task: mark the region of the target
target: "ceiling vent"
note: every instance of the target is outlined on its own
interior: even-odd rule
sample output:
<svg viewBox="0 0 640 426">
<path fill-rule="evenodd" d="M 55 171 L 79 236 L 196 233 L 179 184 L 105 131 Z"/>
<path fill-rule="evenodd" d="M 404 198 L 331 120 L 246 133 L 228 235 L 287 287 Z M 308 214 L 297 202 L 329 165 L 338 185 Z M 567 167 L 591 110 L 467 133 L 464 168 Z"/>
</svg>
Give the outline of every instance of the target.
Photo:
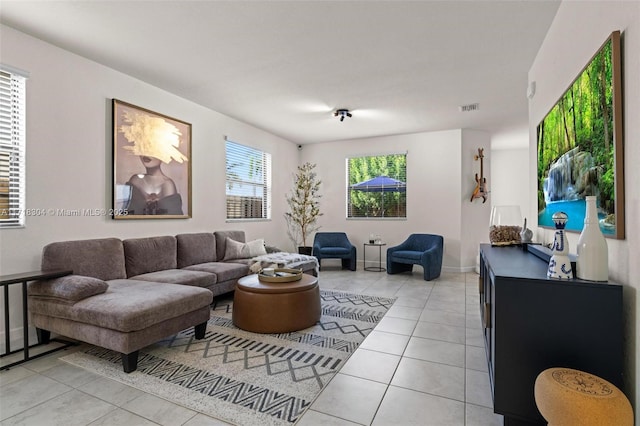
<svg viewBox="0 0 640 426">
<path fill-rule="evenodd" d="M 459 106 L 459 111 L 462 112 L 466 112 L 475 111 L 479 109 L 479 103 L 472 103 L 474 104 L 463 105 Z"/>
</svg>

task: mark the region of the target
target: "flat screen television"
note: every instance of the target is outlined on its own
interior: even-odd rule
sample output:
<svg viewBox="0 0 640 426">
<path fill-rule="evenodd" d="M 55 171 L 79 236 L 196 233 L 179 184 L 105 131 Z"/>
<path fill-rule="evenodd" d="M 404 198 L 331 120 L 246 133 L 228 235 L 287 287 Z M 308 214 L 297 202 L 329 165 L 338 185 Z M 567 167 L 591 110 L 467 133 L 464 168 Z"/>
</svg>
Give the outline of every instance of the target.
<svg viewBox="0 0 640 426">
<path fill-rule="evenodd" d="M 538 226 L 553 229 L 552 215 L 559 210 L 568 214 L 569 218 L 565 230 L 579 232 L 583 229 L 586 209 L 585 196 L 595 195 L 597 200 L 599 223 L 604 235 L 611 238 L 624 239 L 624 184 L 623 161 L 622 95 L 620 31 L 614 31 L 608 38 L 537 127 L 537 170 Z"/>
</svg>

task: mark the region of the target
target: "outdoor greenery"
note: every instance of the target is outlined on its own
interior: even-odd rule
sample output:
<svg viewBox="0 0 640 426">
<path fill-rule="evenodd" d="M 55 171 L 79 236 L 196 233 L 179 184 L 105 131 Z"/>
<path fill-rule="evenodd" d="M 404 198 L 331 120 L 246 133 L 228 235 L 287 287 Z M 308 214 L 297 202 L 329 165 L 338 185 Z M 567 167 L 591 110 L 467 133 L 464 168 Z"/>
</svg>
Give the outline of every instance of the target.
<svg viewBox="0 0 640 426">
<path fill-rule="evenodd" d="M 576 197 L 581 198 L 585 195 L 598 195 L 601 207 L 609 213 L 613 213 L 615 204 L 614 171 L 614 149 L 612 63 L 612 43 L 610 39 L 580 75 L 539 125 L 537 131 L 537 142 L 538 158 L 537 171 L 539 212 L 545 208 L 544 183 L 554 165 L 562 155 L 568 153 L 570 176 L 562 176 L 565 185 L 575 185 L 585 192 L 576 191 Z M 588 194 L 584 188 L 588 188 L 591 183 L 598 194 Z M 590 154 L 588 161 L 584 160 L 585 156 L 579 153 Z"/>
<path fill-rule="evenodd" d="M 288 228 L 287 232 L 289 237 L 296 246 L 308 247 L 307 242 L 308 237 L 314 232 L 319 229 L 317 222 L 318 217 L 324 214 L 320 212 L 319 205 L 319 200 L 321 196 L 319 192 L 321 181 L 317 178 L 317 174 L 314 170 L 317 165 L 307 162 L 297 168 L 297 172 L 293 176 L 294 180 L 292 190 L 290 194 L 286 195 L 286 200 L 289 207 L 289 211 L 285 213 L 285 218 Z"/>
<path fill-rule="evenodd" d="M 380 176 L 386 176 L 406 183 L 406 154 L 393 154 L 376 156 L 356 157 L 348 159 L 348 217 L 406 217 L 406 191 L 371 192 L 353 189 L 352 185 Z"/>
</svg>

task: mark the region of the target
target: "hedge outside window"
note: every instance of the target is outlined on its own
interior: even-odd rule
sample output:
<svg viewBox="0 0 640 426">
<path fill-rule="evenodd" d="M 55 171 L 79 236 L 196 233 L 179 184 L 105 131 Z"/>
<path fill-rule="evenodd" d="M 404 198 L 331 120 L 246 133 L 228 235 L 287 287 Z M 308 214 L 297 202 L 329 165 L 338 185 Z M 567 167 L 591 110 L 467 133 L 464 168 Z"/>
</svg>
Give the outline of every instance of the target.
<svg viewBox="0 0 640 426">
<path fill-rule="evenodd" d="M 406 153 L 404 154 L 394 154 L 370 156 L 347 158 L 347 218 L 406 218 Z"/>
<path fill-rule="evenodd" d="M 227 138 L 226 143 L 226 197 L 227 219 L 270 219 L 271 197 L 271 154 L 231 141 Z"/>
<path fill-rule="evenodd" d="M 25 222 L 25 135 L 26 113 L 25 98 L 27 73 L 4 65 L 0 65 L 0 227 L 15 227 L 24 226 Z"/>
</svg>

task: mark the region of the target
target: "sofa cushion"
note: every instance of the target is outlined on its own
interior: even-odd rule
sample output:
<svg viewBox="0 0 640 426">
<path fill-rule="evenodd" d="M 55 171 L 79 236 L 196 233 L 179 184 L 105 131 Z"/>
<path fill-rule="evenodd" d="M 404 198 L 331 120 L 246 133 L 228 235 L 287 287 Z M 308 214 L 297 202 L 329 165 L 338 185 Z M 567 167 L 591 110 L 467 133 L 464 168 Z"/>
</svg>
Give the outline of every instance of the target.
<svg viewBox="0 0 640 426">
<path fill-rule="evenodd" d="M 211 262 L 216 261 L 216 255 L 215 238 L 213 233 L 191 233 L 187 234 L 180 234 L 176 235 L 177 249 L 177 267 L 180 268 L 196 264 Z"/>
<path fill-rule="evenodd" d="M 88 297 L 103 293 L 107 290 L 108 285 L 105 281 L 91 277 L 76 275 L 70 275 L 59 278 L 32 282 L 28 283 L 28 294 L 31 296 L 38 296 L 44 299 L 48 298 L 57 300 L 63 303 L 72 304 Z"/>
<path fill-rule="evenodd" d="M 238 263 L 224 262 L 210 262 L 186 267 L 185 270 L 200 271 L 215 274 L 218 283 L 225 281 L 242 278 L 249 273 L 249 267 L 246 265 Z"/>
<path fill-rule="evenodd" d="M 239 242 L 227 237 L 225 242 L 226 244 L 225 255 L 223 259 L 225 261 L 240 259 L 246 259 L 267 254 L 264 244 L 264 240 L 261 239 L 250 241 L 246 243 Z"/>
<path fill-rule="evenodd" d="M 216 275 L 207 272 L 183 269 L 168 269 L 166 270 L 152 272 L 131 277 L 131 279 L 162 283 L 177 284 L 201 287 L 208 287 L 214 285 L 217 281 Z"/>
<path fill-rule="evenodd" d="M 177 245 L 175 236 L 160 236 L 154 237 L 129 239 L 123 240 L 124 254 L 127 277 L 131 277 L 147 273 L 177 268 Z"/>
<path fill-rule="evenodd" d="M 128 279 L 110 280 L 107 292 L 78 301 L 72 306 L 36 296 L 29 296 L 29 307 L 32 312 L 43 315 L 66 319 L 124 332 L 130 332 L 144 329 L 159 323 L 199 309 L 210 304 L 214 296 L 209 290 L 190 286 L 156 283 Z"/>
<path fill-rule="evenodd" d="M 122 241 L 116 238 L 107 238 L 103 239 L 92 239 L 73 241 L 56 242 L 46 245 L 43 249 L 41 270 L 71 269 L 74 274 L 96 278 L 107 281 L 111 279 L 126 278 L 126 274 L 123 245 Z"/>
<path fill-rule="evenodd" d="M 234 230 L 228 231 L 215 231 L 214 235 L 216 243 L 216 261 L 220 261 L 225 258 L 226 246 L 226 238 L 228 237 L 235 241 L 241 242 L 245 242 L 245 236 L 244 231 Z"/>
</svg>

